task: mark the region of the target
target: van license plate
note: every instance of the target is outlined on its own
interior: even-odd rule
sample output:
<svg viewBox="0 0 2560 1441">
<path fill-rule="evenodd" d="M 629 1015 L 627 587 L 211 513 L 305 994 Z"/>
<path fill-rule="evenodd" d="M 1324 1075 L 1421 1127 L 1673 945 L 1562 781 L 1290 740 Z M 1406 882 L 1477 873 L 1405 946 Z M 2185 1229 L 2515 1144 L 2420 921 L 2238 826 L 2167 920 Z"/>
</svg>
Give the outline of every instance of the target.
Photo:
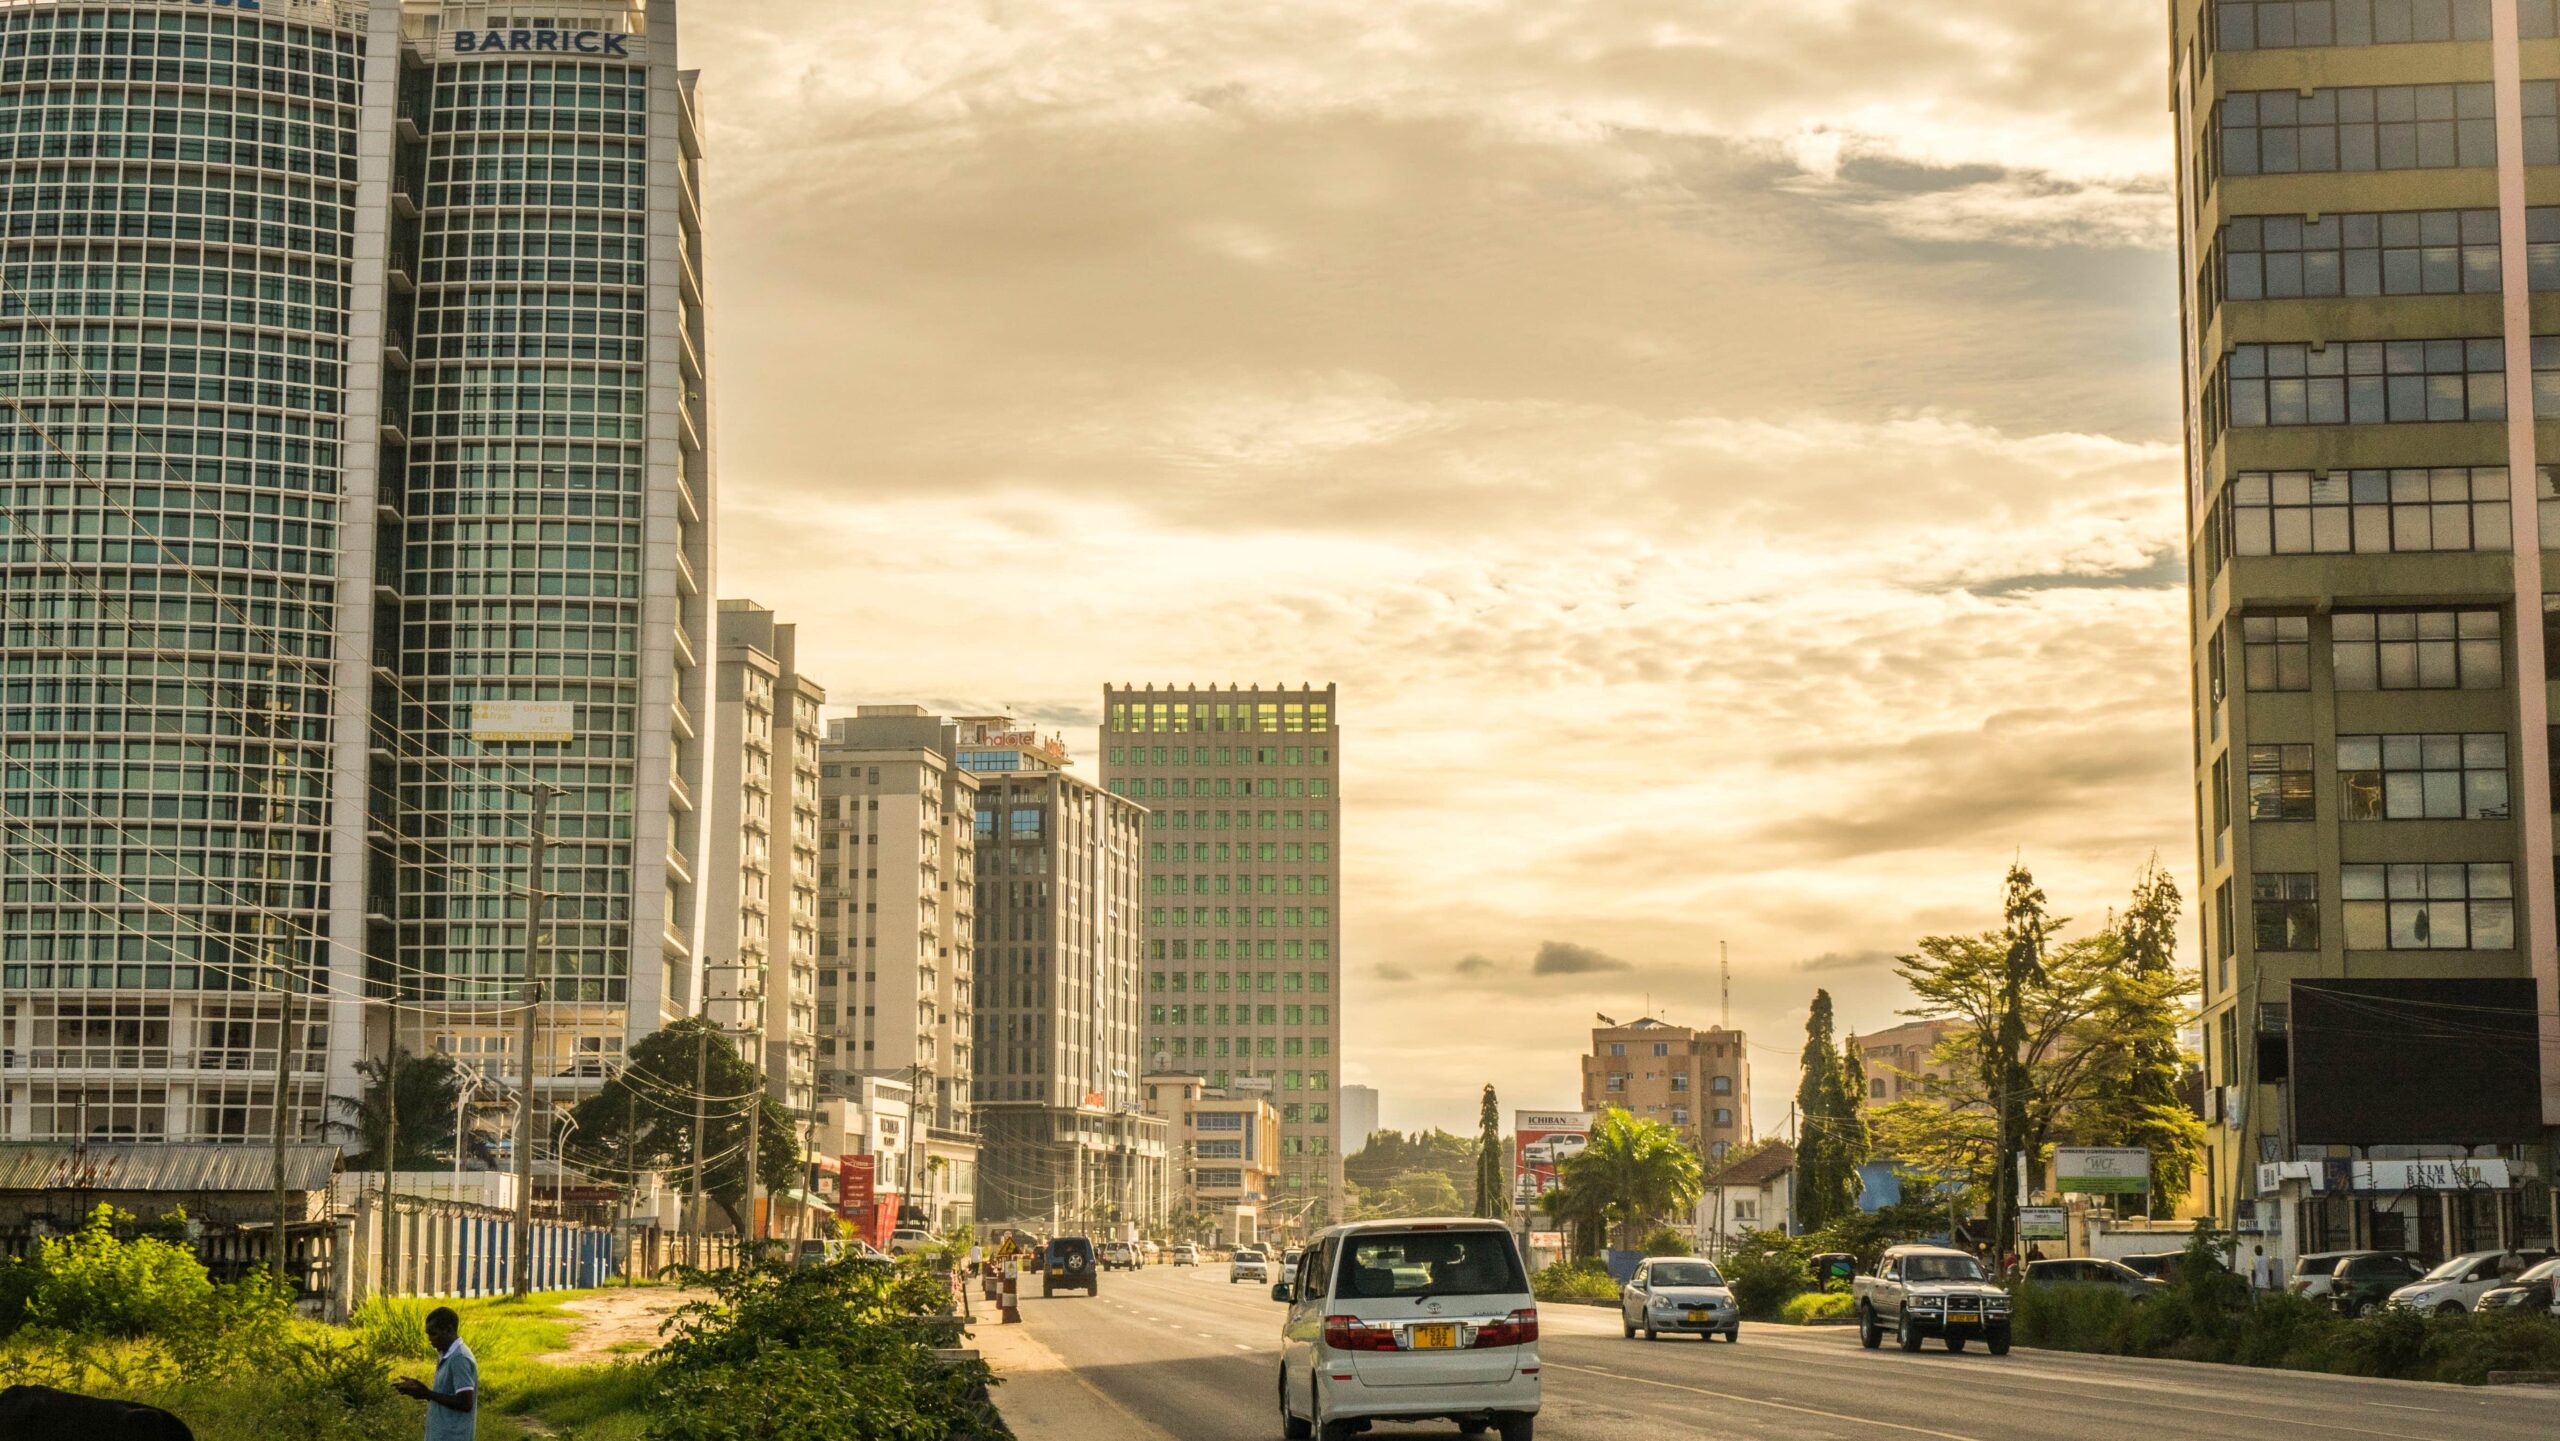
<svg viewBox="0 0 2560 1441">
<path fill-rule="evenodd" d="M 1457 1342 L 1457 1327 L 1453 1322 L 1438 1324 L 1416 1325 L 1411 1328 L 1411 1349 L 1455 1349 Z"/>
</svg>

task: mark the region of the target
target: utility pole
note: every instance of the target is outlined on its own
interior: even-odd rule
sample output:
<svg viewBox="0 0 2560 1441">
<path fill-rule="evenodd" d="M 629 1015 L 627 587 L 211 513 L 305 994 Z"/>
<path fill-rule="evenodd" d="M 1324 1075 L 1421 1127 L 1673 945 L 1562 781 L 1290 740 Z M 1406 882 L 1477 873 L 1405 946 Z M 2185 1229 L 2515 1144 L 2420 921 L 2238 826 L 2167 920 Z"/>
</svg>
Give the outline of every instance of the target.
<svg viewBox="0 0 2560 1441">
<path fill-rule="evenodd" d="M 761 1239 L 766 1229 L 756 1211 L 760 1131 L 764 1081 L 762 1067 L 750 1060 L 750 1075 L 753 1083 L 747 1100 L 745 1172 L 745 1201 L 750 1242 Z M 761 1055 L 761 1029 L 757 1034 L 756 1054 Z"/>
<path fill-rule="evenodd" d="M 271 1276 L 280 1283 L 286 1276 L 288 1245 L 288 1186 L 287 1149 L 291 1076 L 296 1021 L 294 992 L 289 968 L 276 955 L 271 916 L 263 910 L 266 888 L 262 880 L 260 930 L 276 973 L 280 1004 L 279 1054 L 273 1096 L 274 1125 L 273 1130 L 274 1160 L 273 1171 L 275 1215 L 271 1256 Z"/>
<path fill-rule="evenodd" d="M 625 1186 L 624 1219 L 628 1222 L 633 1203 L 636 1199 L 637 1170 L 636 1165 L 636 1090 L 629 1084 L 626 1073 L 626 1123 L 624 1133 L 624 1164 Z M 634 1264 L 626 1268 L 626 1288 L 637 1283 L 633 1273 L 638 1267 Z M 631 1238 L 627 1236 L 620 1242 L 627 1249 Z"/>
<path fill-rule="evenodd" d="M 693 1131 L 693 1161 L 688 1210 L 688 1252 L 691 1264 L 698 1269 L 701 1263 L 704 1181 L 705 1134 L 707 1127 L 708 1042 L 709 1038 L 708 988 L 705 984 L 698 1005 L 697 1064 L 694 1086 L 696 1104 Z"/>
<path fill-rule="evenodd" d="M 543 920 L 546 907 L 545 858 L 549 805 L 559 788 L 537 780 L 527 787 L 531 800 L 527 894 L 527 917 L 522 994 L 523 1009 L 519 1031 L 521 1107 L 516 1148 L 516 1207 L 512 1293 L 519 1298 L 529 1293 L 531 1278 L 532 1192 L 531 1172 L 535 1103 L 533 1086 L 538 1004 L 541 999 L 540 965 L 543 953 Z"/>
<path fill-rule="evenodd" d="M 398 1127 L 397 1090 L 400 1056 L 397 1041 L 398 1012 L 395 1006 L 388 1010 L 388 1045 L 383 1080 L 386 1115 L 386 1131 L 380 1164 L 383 1171 L 380 1214 L 377 1223 L 380 1229 L 380 1270 L 376 1289 L 383 1295 L 392 1295 L 392 1279 L 396 1265 L 393 1212 L 394 1172 L 396 1167 Z M 456 1144 L 459 1152 L 460 1135 L 457 1129 Z"/>
</svg>

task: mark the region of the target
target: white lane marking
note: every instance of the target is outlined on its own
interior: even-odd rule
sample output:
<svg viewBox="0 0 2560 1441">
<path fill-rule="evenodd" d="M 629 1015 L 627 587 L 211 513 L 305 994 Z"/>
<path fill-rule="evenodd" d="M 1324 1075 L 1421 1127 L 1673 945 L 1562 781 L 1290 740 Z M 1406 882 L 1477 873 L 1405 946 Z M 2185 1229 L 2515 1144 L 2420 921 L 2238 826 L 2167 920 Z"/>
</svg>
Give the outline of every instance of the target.
<svg viewBox="0 0 2560 1441">
<path fill-rule="evenodd" d="M 1562 1365 L 1548 1359 L 1544 1364 L 1547 1371 L 1578 1371 L 1609 1376 L 1624 1383 L 1647 1385 L 1800 1414 L 1936 1438 L 1940 1441 L 1978 1441 L 1972 1437 L 1881 1420 L 1873 1417 L 1854 1415 L 1630 1375 L 1621 1375 L 1580 1366 Z"/>
<path fill-rule="evenodd" d="M 1240 1351 L 1252 1351 L 1253 1347 L 1244 1343 L 1236 1343 L 1235 1348 Z"/>
</svg>

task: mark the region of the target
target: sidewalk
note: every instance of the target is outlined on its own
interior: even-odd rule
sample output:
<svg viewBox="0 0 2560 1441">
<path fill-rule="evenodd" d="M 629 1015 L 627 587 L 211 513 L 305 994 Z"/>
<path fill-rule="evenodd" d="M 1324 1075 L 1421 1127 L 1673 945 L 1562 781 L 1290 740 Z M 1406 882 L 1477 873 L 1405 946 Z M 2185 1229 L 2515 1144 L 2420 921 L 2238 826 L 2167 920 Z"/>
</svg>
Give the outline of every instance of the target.
<svg viewBox="0 0 2560 1441">
<path fill-rule="evenodd" d="M 1173 1435 L 1111 1401 L 1032 1334 L 1026 1324 L 1002 1325 L 991 1308 L 983 1308 L 969 1340 L 997 1375 L 995 1401 L 999 1412 L 1018 1441 L 1172 1441 Z"/>
</svg>

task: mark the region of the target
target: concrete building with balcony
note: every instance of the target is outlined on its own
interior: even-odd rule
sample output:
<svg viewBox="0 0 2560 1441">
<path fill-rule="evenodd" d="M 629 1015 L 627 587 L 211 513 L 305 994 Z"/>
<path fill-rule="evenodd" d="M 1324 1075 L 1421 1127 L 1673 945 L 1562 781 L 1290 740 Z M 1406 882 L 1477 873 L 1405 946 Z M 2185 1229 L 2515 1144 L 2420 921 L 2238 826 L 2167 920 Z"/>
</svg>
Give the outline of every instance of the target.
<svg viewBox="0 0 2560 1441">
<path fill-rule="evenodd" d="M 2551 759 L 2552 555 L 2560 527 L 2546 446 L 2560 454 L 2560 25 L 2552 0 L 2173 0 L 2163 95 L 2176 135 L 2193 772 L 2198 817 L 2206 1166 L 2197 1186 L 2215 1223 L 2269 1234 L 2276 1254 L 2369 1247 L 2424 1255 L 2551 1242 L 2550 1127 L 2560 1123 L 2560 959 L 2554 943 Z"/>
<path fill-rule="evenodd" d="M 1591 1052 L 1581 1059 L 1581 1097 L 1583 1108 L 1594 1112 L 1614 1106 L 1640 1118 L 1670 1125 L 1687 1137 L 1710 1164 L 1752 1137 L 1749 1056 L 1744 1032 L 1719 1027 L 1694 1029 L 1648 1016 L 1627 1024 L 1604 1024 L 1591 1030 Z"/>
<path fill-rule="evenodd" d="M 1206 1217 L 1207 1240 L 1227 1246 L 1265 1240 L 1265 1209 L 1275 1192 L 1280 1148 L 1280 1114 L 1265 1095 L 1224 1093 L 1208 1087 L 1203 1077 L 1185 1073 L 1152 1073 L 1143 1079 L 1148 1111 L 1166 1121 L 1170 1130 L 1170 1209 Z"/>
<path fill-rule="evenodd" d="M 1927 1081 L 1952 1076 L 1953 1066 L 1935 1059 L 1938 1045 L 1957 1030 L 1957 1023 L 1943 1019 L 1918 1019 L 1854 1037 L 1865 1067 L 1867 1093 L 1860 1098 L 1861 1107 L 1868 1109 L 1897 1102 L 1925 1098 Z"/>
</svg>

